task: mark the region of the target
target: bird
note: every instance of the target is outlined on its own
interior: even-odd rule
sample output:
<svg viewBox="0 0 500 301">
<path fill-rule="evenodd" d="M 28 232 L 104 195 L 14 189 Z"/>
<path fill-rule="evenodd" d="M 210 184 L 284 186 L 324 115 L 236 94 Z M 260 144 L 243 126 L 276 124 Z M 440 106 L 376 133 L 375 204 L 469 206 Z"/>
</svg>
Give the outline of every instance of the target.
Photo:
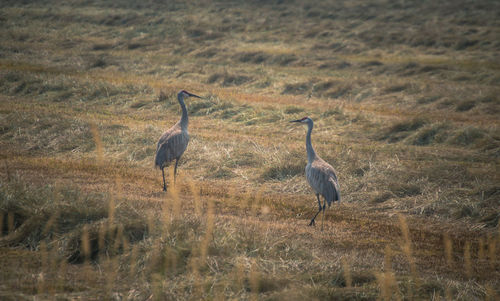
<svg viewBox="0 0 500 301">
<path fill-rule="evenodd" d="M 318 211 L 310 221 L 309 226 L 315 226 L 315 219 L 320 212 L 323 211 L 323 219 L 326 206 L 326 203 L 330 207 L 332 202 L 336 201 L 340 202 L 340 188 L 336 173 L 333 167 L 317 155 L 311 143 L 311 135 L 314 124 L 312 119 L 308 117 L 305 117 L 301 119 L 291 121 L 289 122 L 302 123 L 306 123 L 308 127 L 306 138 L 306 147 L 308 163 L 305 168 L 305 173 L 307 181 L 315 193 L 317 198 L 319 209 Z M 322 207 L 320 199 L 320 194 L 324 200 Z M 323 230 L 323 222 L 321 228 Z"/>
<path fill-rule="evenodd" d="M 199 98 L 203 98 L 184 90 L 178 92 L 177 98 L 182 110 L 181 119 L 172 127 L 163 133 L 158 142 L 155 157 L 155 167 L 156 167 L 162 170 L 163 182 L 163 191 L 167 191 L 164 169 L 166 167 L 175 159 L 174 180 L 176 175 L 179 160 L 186 149 L 189 142 L 188 125 L 188 113 L 184 102 L 184 98 L 194 97 Z"/>
</svg>

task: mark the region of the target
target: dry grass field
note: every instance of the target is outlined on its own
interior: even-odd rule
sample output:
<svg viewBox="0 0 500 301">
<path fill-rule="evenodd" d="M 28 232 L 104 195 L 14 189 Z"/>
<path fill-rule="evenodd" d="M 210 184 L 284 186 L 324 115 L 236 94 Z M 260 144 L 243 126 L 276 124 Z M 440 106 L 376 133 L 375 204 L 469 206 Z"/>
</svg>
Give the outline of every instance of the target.
<svg viewBox="0 0 500 301">
<path fill-rule="evenodd" d="M 465 1 L 370 0 L 312 1 L 120 1 L 47 0 L 41 1 L 1 1 L 0 9 L 0 300 L 500 300 L 500 41 L 500 2 L 491 0 Z M 315 196 L 305 181 L 305 128 L 287 122 L 305 116 L 315 119 L 312 141 L 317 153 L 337 170 L 343 199 L 326 210 L 323 229 L 307 226 L 317 207 Z M 169 168 L 168 193 L 162 192 L 161 172 L 152 166 L 158 137 L 181 117 L 176 95 L 183 88 L 206 99 L 188 99 L 190 143 L 180 163 L 176 183 Z"/>
</svg>

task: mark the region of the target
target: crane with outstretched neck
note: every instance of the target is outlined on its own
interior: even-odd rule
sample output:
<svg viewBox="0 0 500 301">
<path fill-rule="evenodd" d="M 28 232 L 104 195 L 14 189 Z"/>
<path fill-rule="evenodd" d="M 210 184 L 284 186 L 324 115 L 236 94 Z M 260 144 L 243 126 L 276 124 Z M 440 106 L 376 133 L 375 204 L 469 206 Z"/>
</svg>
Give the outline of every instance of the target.
<svg viewBox="0 0 500 301">
<path fill-rule="evenodd" d="M 181 119 L 161 136 L 158 142 L 155 157 L 155 167 L 161 168 L 163 179 L 163 191 L 167 190 L 165 178 L 164 168 L 170 164 L 175 159 L 174 180 L 176 175 L 179 160 L 186 149 L 189 142 L 188 125 L 188 113 L 184 102 L 184 98 L 192 97 L 201 98 L 201 97 L 181 89 L 177 96 L 182 112 Z"/>
<path fill-rule="evenodd" d="M 312 145 L 311 139 L 311 135 L 314 125 L 313 120 L 307 116 L 301 119 L 290 121 L 292 122 L 303 123 L 307 124 L 308 128 L 306 139 L 306 149 L 308 162 L 305 168 L 306 179 L 314 191 L 317 198 L 319 209 L 318 211 L 311 220 L 309 224 L 311 226 L 315 225 L 315 219 L 319 213 L 323 211 L 323 219 L 326 206 L 327 203 L 329 207 L 333 201 L 340 201 L 340 189 L 337 177 L 333 167 L 317 155 Z M 323 197 L 324 201 L 322 206 L 320 199 L 320 195 Z"/>
</svg>

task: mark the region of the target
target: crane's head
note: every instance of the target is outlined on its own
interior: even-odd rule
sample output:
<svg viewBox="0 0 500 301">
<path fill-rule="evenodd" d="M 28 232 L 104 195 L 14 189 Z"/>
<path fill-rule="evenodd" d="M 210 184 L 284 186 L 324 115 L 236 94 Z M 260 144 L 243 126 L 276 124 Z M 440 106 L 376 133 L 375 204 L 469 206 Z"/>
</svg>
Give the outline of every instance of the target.
<svg viewBox="0 0 500 301">
<path fill-rule="evenodd" d="M 304 117 L 304 118 L 296 120 L 290 121 L 291 122 L 303 123 L 307 123 L 312 122 L 312 119 L 308 117 Z"/>
<path fill-rule="evenodd" d="M 178 94 L 178 95 L 184 97 L 182 98 L 190 97 L 203 98 L 201 97 L 196 95 L 186 91 L 187 90 L 181 90 Z"/>
</svg>

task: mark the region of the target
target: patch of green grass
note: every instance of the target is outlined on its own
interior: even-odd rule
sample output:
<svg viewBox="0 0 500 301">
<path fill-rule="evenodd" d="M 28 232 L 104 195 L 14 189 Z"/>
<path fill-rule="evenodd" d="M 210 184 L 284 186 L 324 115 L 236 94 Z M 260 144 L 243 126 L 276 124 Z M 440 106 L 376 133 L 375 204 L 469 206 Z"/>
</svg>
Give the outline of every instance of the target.
<svg viewBox="0 0 500 301">
<path fill-rule="evenodd" d="M 467 127 L 465 128 L 460 130 L 457 134 L 453 136 L 448 140 L 451 144 L 455 145 L 464 146 L 468 146 L 472 145 L 479 139 L 483 138 L 485 135 L 485 131 L 474 127 Z"/>
<path fill-rule="evenodd" d="M 457 104 L 456 110 L 460 112 L 463 112 L 468 111 L 475 107 L 476 103 L 473 101 L 464 101 Z"/>
<path fill-rule="evenodd" d="M 397 182 L 395 183 L 390 183 L 388 189 L 395 195 L 399 197 L 404 197 L 413 196 L 421 194 L 421 190 L 420 186 L 414 184 L 402 183 Z M 383 196 L 387 196 L 389 195 L 385 195 Z"/>
<path fill-rule="evenodd" d="M 294 95 L 305 94 L 310 92 L 312 88 L 312 84 L 307 82 L 301 82 L 303 83 L 286 84 L 282 92 L 280 93 L 285 94 L 290 94 Z"/>
<path fill-rule="evenodd" d="M 386 129 L 378 139 L 383 139 L 389 142 L 397 142 L 404 139 L 410 135 L 415 131 L 419 129 L 428 123 L 427 119 L 419 117 L 414 119 L 396 123 Z"/>
<path fill-rule="evenodd" d="M 394 193 L 393 192 L 385 191 L 387 192 L 382 192 L 375 194 L 371 200 L 371 202 L 376 203 L 382 203 L 394 197 Z M 394 189 L 400 192 L 402 191 L 404 194 L 404 190 L 403 190 L 396 188 Z M 412 191 L 410 190 L 414 189 L 414 191 L 418 191 L 416 189 L 412 188 L 411 187 L 409 191 Z"/>
<path fill-rule="evenodd" d="M 415 145 L 422 146 L 431 144 L 436 143 L 441 143 L 445 141 L 447 137 L 446 131 L 449 125 L 443 124 L 432 124 L 432 125 L 421 128 L 418 132 L 414 134 L 407 139 L 408 143 Z"/>
<path fill-rule="evenodd" d="M 281 181 L 288 178 L 303 174 L 305 169 L 306 164 L 303 153 L 294 151 L 290 153 L 286 154 L 279 158 L 279 161 L 268 164 L 264 171 L 263 171 L 260 178 L 267 180 L 279 180 Z"/>
<path fill-rule="evenodd" d="M 284 113 L 287 114 L 296 114 L 304 112 L 304 109 L 300 107 L 294 106 L 289 106 L 285 108 Z"/>
<path fill-rule="evenodd" d="M 243 75 L 239 75 L 223 73 L 216 73 L 211 75 L 210 75 L 208 79 L 207 78 L 207 83 L 211 84 L 218 83 L 222 86 L 224 87 L 233 86 L 239 86 L 253 81 L 253 78 L 249 76 Z"/>
<path fill-rule="evenodd" d="M 280 165 L 267 168 L 261 175 L 262 178 L 268 180 L 281 180 L 298 175 L 304 172 L 305 164 L 296 164 L 284 163 Z"/>
<path fill-rule="evenodd" d="M 321 117 L 326 118 L 324 117 L 336 116 L 337 119 L 342 119 L 346 117 L 344 112 L 342 108 L 340 107 L 334 107 L 336 108 L 331 108 L 321 113 Z"/>
<path fill-rule="evenodd" d="M 90 130 L 89 124 L 81 120 L 68 118 L 68 116 L 61 116 L 61 114 L 51 114 L 38 117 L 30 113 L 20 112 L 11 112 L 2 119 L 1 127 L 5 130 L 2 131 L 2 138 L 17 144 L 22 145 L 22 150 L 33 154 L 38 153 L 61 153 L 71 151 L 75 151 L 86 152 L 91 151 L 95 147 Z"/>
</svg>

